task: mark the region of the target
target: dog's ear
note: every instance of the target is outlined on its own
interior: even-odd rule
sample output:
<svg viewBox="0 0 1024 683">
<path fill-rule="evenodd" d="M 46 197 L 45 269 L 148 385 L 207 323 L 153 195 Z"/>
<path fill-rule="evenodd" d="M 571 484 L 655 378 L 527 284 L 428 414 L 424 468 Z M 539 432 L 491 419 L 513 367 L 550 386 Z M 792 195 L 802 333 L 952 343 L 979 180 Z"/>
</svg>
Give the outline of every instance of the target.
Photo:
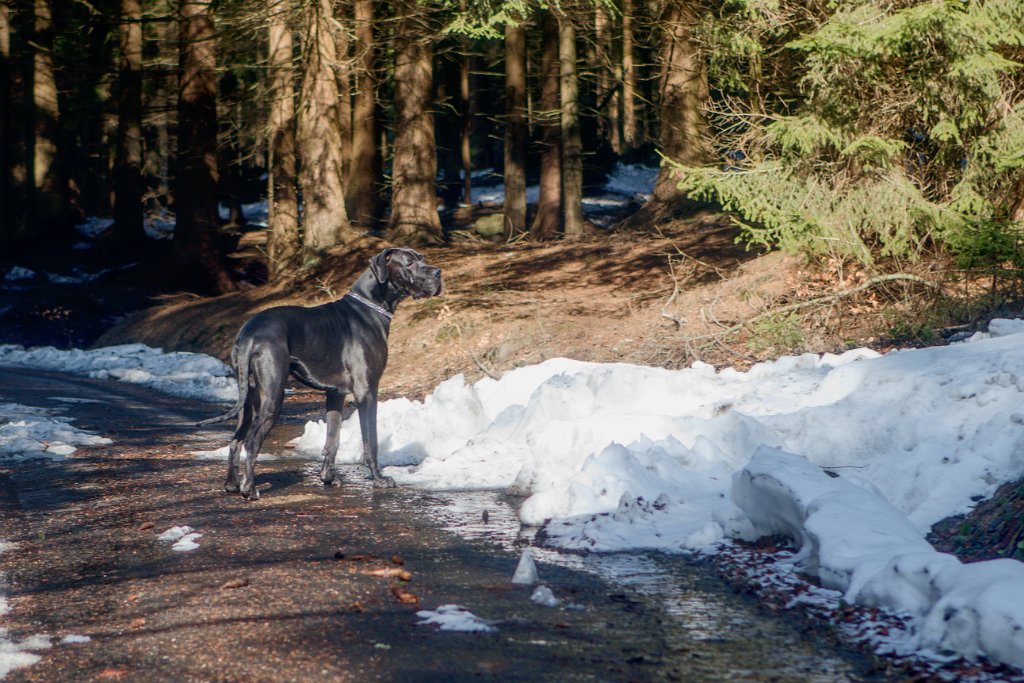
<svg viewBox="0 0 1024 683">
<path fill-rule="evenodd" d="M 391 255 L 395 250 L 391 248 L 388 248 L 371 258 L 369 267 L 372 273 L 378 282 L 382 284 L 388 281 L 389 277 L 388 261 Z"/>
</svg>

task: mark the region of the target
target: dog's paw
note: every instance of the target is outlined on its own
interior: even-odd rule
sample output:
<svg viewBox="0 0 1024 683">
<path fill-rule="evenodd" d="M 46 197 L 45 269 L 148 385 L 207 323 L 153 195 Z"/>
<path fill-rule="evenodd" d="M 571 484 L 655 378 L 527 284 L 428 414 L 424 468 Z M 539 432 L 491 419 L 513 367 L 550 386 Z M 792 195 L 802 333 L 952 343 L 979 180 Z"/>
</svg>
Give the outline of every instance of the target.
<svg viewBox="0 0 1024 683">
<path fill-rule="evenodd" d="M 224 482 L 224 491 L 228 493 L 235 493 L 239 492 L 240 488 L 238 482 L 233 480 L 229 480 Z"/>
<path fill-rule="evenodd" d="M 376 488 L 396 488 L 396 483 L 392 477 L 379 476 L 381 477 L 374 477 L 373 482 L 373 486 Z"/>
<path fill-rule="evenodd" d="M 240 489 L 241 495 L 245 498 L 250 501 L 254 501 L 260 499 L 260 487 L 252 486 L 247 490 L 244 487 Z"/>
</svg>

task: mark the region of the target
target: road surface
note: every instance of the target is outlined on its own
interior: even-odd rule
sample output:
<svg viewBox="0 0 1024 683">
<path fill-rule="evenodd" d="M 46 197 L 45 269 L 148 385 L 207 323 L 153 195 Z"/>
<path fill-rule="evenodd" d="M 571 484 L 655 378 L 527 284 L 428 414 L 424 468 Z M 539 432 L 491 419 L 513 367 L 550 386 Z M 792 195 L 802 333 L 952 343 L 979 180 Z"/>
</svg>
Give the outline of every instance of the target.
<svg viewBox="0 0 1024 683">
<path fill-rule="evenodd" d="M 479 503 L 455 514 L 472 517 L 475 540 L 445 529 L 461 495 L 371 488 L 361 468 L 343 467 L 344 485 L 327 489 L 318 484 L 315 463 L 291 458 L 258 463 L 257 481 L 272 486 L 259 501 L 251 503 L 221 490 L 224 462 L 198 459 L 193 453 L 226 444 L 230 427 L 196 430 L 194 421 L 219 413 L 220 406 L 159 395 L 137 386 L 52 373 L 0 368 L 0 401 L 45 406 L 75 418 L 75 425 L 112 438 L 112 445 L 80 449 L 64 462 L 0 460 L 0 538 L 17 545 L 0 556 L 0 594 L 6 595 L 12 610 L 0 620 L 13 640 L 44 633 L 55 643 L 36 664 L 9 672 L 6 681 L 556 681 L 875 680 L 867 660 L 759 612 L 757 604 L 730 592 L 691 560 L 661 556 L 642 557 L 645 567 L 660 566 L 669 590 L 646 592 L 604 573 L 586 570 L 586 561 L 540 564 L 541 579 L 563 600 L 559 608 L 531 603 L 531 589 L 510 583 L 519 557 L 514 544 L 490 542 Z M 494 623 L 493 633 L 449 632 L 418 624 L 417 611 L 455 603 Z M 319 416 L 310 395 L 291 396 L 282 425 L 273 434 L 269 450 L 276 453 L 304 420 Z M 157 535 L 182 524 L 202 534 L 195 550 L 179 552 Z M 64 636 L 89 636 L 88 642 L 61 644 Z"/>
</svg>

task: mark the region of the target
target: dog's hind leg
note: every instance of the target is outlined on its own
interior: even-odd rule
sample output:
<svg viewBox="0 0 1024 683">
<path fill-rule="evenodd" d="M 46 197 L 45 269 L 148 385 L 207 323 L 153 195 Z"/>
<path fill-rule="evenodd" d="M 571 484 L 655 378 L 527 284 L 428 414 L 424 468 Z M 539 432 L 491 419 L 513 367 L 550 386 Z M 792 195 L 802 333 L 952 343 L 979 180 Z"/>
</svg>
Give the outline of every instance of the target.
<svg viewBox="0 0 1024 683">
<path fill-rule="evenodd" d="M 258 409 L 258 396 L 257 392 L 251 392 L 242 408 L 238 420 L 238 424 L 229 447 L 227 474 L 224 484 L 224 491 L 231 493 L 238 492 L 240 488 L 238 478 L 238 464 L 239 452 L 252 423 L 253 414 Z M 254 401 L 257 405 L 253 406 Z"/>
<path fill-rule="evenodd" d="M 267 347 L 253 353 L 252 370 L 254 378 L 254 392 L 258 394 L 258 403 L 255 407 L 252 423 L 244 440 L 246 459 L 239 490 L 242 495 L 251 500 L 259 499 L 259 489 L 255 486 L 254 475 L 255 464 L 259 450 L 277 419 L 283 400 L 285 384 L 288 374 L 288 351 L 280 345 L 271 344 Z"/>
<path fill-rule="evenodd" d="M 326 397 L 326 441 L 323 451 L 323 462 L 320 474 L 322 482 L 328 486 L 334 484 L 337 480 L 335 466 L 335 460 L 339 444 L 340 431 L 345 394 L 337 391 L 328 391 Z"/>
</svg>

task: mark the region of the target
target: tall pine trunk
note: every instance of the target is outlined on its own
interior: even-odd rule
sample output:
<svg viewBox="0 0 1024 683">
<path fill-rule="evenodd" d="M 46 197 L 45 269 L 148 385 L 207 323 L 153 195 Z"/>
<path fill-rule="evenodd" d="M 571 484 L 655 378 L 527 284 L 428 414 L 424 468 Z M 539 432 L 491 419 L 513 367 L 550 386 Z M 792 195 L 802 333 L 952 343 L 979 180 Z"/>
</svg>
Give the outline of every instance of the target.
<svg viewBox="0 0 1024 683">
<path fill-rule="evenodd" d="M 286 0 L 268 0 L 268 61 L 270 81 L 270 102 L 268 140 L 269 166 L 269 206 L 268 227 L 270 233 L 268 247 L 271 276 L 277 276 L 285 272 L 295 261 L 301 249 L 301 239 L 299 234 L 295 126 L 295 98 L 292 31 L 289 22 L 290 1 Z"/>
<path fill-rule="evenodd" d="M 336 25 L 334 33 L 336 45 L 336 54 L 335 71 L 339 93 L 338 106 L 339 131 L 341 143 L 342 177 L 347 189 L 351 174 L 353 121 L 352 116 L 352 74 L 351 41 L 346 28 L 351 19 L 345 14 L 349 3 L 336 1 L 334 15 Z"/>
<path fill-rule="evenodd" d="M 437 208 L 436 175 L 437 165 L 432 106 L 432 48 L 437 29 L 430 25 L 428 10 L 413 0 L 397 0 L 394 5 L 397 16 L 394 41 L 395 49 L 394 99 L 395 123 L 392 163 L 393 188 L 391 214 L 388 230 L 389 240 L 404 246 L 417 246 L 440 243 L 444 240 Z"/>
<path fill-rule="evenodd" d="M 468 54 L 464 54 L 460 61 L 460 72 L 459 81 L 461 121 L 460 144 L 460 154 L 463 178 L 462 200 L 465 205 L 472 205 L 472 180 L 471 175 L 473 166 L 472 161 L 471 139 L 475 114 L 473 91 L 471 87 L 471 63 L 472 57 Z M 469 52 L 469 43 L 467 39 L 463 43 L 465 53 Z"/>
<path fill-rule="evenodd" d="M 11 13 L 9 0 L 0 0 L 0 140 L 5 141 L 0 146 L 0 252 L 9 253 L 13 238 L 11 196 L 12 198 L 12 161 L 11 149 L 13 100 L 11 86 Z"/>
<path fill-rule="evenodd" d="M 636 102 L 637 78 L 634 51 L 634 0 L 622 0 L 622 70 L 623 74 L 622 103 L 622 144 L 624 149 L 628 150 L 636 147 L 638 138 L 638 130 L 636 114 Z"/>
<path fill-rule="evenodd" d="M 542 35 L 542 46 L 540 70 L 541 89 L 539 122 L 542 148 L 538 204 L 537 211 L 530 229 L 531 238 L 542 241 L 554 239 L 559 229 L 561 218 L 561 131 L 559 102 L 560 80 L 558 21 L 553 12 L 549 10 L 544 13 Z"/>
<path fill-rule="evenodd" d="M 527 207 L 526 194 L 526 158 L 528 138 L 526 83 L 526 29 L 521 24 L 517 26 L 507 25 L 505 29 L 505 90 L 506 120 L 504 140 L 504 223 L 506 240 L 525 232 Z"/>
<path fill-rule="evenodd" d="M 703 109 L 709 96 L 706 66 L 694 37 L 694 32 L 698 18 L 699 6 L 697 0 L 669 0 L 665 6 L 659 26 L 664 31 L 660 56 L 661 75 L 659 83 L 660 99 L 659 116 L 660 126 L 659 145 L 661 153 L 670 159 L 686 165 L 699 165 L 707 161 L 709 154 L 709 132 Z M 663 165 L 656 182 L 655 197 L 662 202 L 670 201 L 681 195 L 670 166 Z"/>
<path fill-rule="evenodd" d="M 353 241 L 360 234 L 351 226 L 346 212 L 342 163 L 340 124 L 338 106 L 339 97 L 337 80 L 334 68 L 336 60 L 336 40 L 330 0 L 316 0 L 306 7 L 303 48 L 303 82 L 298 113 L 296 142 L 300 168 L 299 177 L 302 194 L 302 229 L 304 250 L 315 254 L 333 246 Z"/>
<path fill-rule="evenodd" d="M 580 239 L 583 235 L 582 192 L 582 150 L 578 93 L 576 31 L 571 19 L 564 14 L 559 17 L 559 43 L 562 155 L 562 185 L 565 217 L 564 238 L 571 241 Z"/>
<path fill-rule="evenodd" d="M 614 153 L 621 153 L 621 143 L 618 112 L 619 104 L 619 78 L 621 78 L 621 66 L 613 57 L 616 42 L 613 38 L 614 21 L 605 6 L 598 4 L 595 8 L 595 31 L 597 39 L 595 45 L 595 68 L 597 75 L 597 111 L 599 131 Z"/>
<path fill-rule="evenodd" d="M 346 200 L 349 215 L 354 223 L 364 229 L 374 229 L 381 216 L 380 184 L 382 177 L 382 165 L 378 145 L 378 112 L 375 81 L 376 53 L 374 34 L 374 0 L 353 0 L 353 16 L 355 35 L 355 90 L 352 103 L 353 130 L 352 135 L 351 169 Z"/>
<path fill-rule="evenodd" d="M 142 8 L 140 0 L 121 0 L 119 83 L 117 97 L 118 108 L 117 147 L 114 173 L 115 177 L 115 222 L 114 227 L 118 246 L 129 249 L 143 243 L 147 235 L 144 230 L 142 196 L 143 192 L 142 97 L 142 75 L 143 37 Z"/>
<path fill-rule="evenodd" d="M 164 67 L 178 56 L 171 51 L 177 49 L 175 39 L 176 21 L 166 18 L 146 22 L 147 44 L 158 46 L 156 53 L 151 59 L 153 64 L 146 69 L 152 69 L 146 104 L 147 115 L 144 132 L 147 143 L 144 171 L 144 182 L 146 186 L 145 212 L 158 215 L 172 202 L 170 187 L 170 165 L 173 155 L 169 121 L 171 117 L 172 97 L 177 84 Z M 173 6 L 170 0 L 158 0 L 150 11 L 168 16 L 173 13 Z"/>
<path fill-rule="evenodd" d="M 53 62 L 53 52 L 54 33 L 51 0 L 34 0 L 33 71 L 32 89 L 34 118 L 33 171 L 34 198 L 31 203 L 32 222 L 39 231 L 45 234 L 58 234 L 67 230 L 67 186 L 58 157 L 59 149 L 59 115 L 58 93 Z"/>
<path fill-rule="evenodd" d="M 232 291 L 237 288 L 223 265 L 216 240 L 218 230 L 217 191 L 218 184 L 215 32 L 210 0 L 180 0 L 179 43 L 178 148 L 176 158 L 175 210 L 176 214 L 174 245 L 180 268 L 179 273 L 189 288 L 212 293 Z"/>
<path fill-rule="evenodd" d="M 12 247 L 17 247 L 27 242 L 31 235 L 30 198 L 32 191 L 32 148 L 31 83 L 33 55 L 29 43 L 32 37 L 34 17 L 31 5 L 3 1 L 9 25 L 9 48 L 7 64 L 7 84 L 0 109 L 8 135 L 3 138 L 1 155 L 6 160 L 0 172 L 4 173 L 5 210 L 0 219 L 6 225 L 6 235 Z"/>
</svg>

